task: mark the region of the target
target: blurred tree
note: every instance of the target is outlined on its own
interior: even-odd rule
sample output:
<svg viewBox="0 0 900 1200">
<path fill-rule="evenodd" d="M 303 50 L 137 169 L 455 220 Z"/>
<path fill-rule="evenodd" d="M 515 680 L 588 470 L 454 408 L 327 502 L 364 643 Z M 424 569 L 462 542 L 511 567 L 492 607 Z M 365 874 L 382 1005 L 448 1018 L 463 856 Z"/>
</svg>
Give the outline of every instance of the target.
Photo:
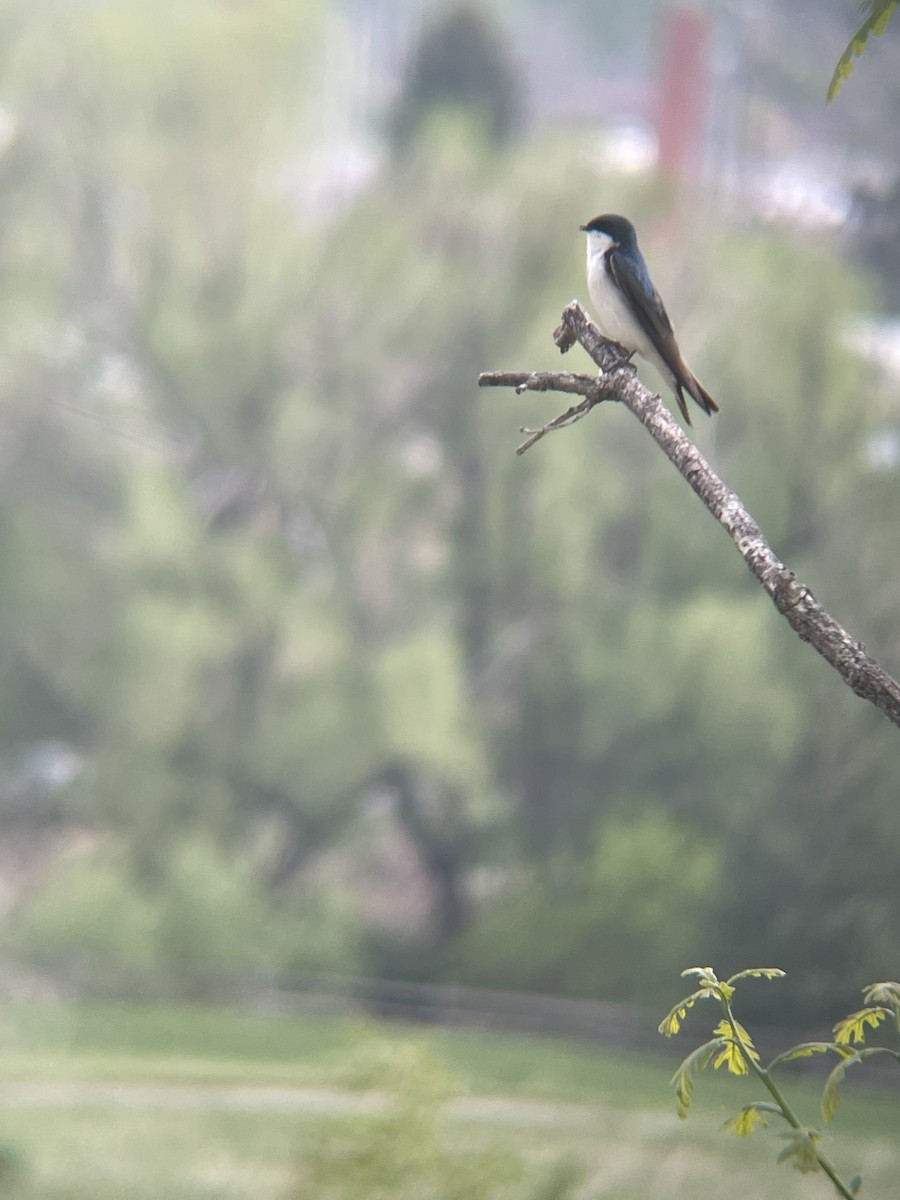
<svg viewBox="0 0 900 1200">
<path fill-rule="evenodd" d="M 483 920 L 458 942 L 456 969 L 482 985 L 614 999 L 660 994 L 665 986 L 665 964 L 676 973 L 682 963 L 702 952 L 707 934 L 706 919 L 721 887 L 714 846 L 687 827 L 681 828 L 660 812 L 645 808 L 639 818 L 614 818 L 596 824 L 590 849 L 573 848 L 554 854 L 533 872 L 517 872 L 500 900 L 489 908 Z"/>
<path fill-rule="evenodd" d="M 302 511 L 282 511 L 266 490 L 275 397 L 285 385 L 295 304 L 302 293 L 301 257 L 308 242 L 276 186 L 276 169 L 297 143 L 297 123 L 320 7 L 269 1 L 250 9 L 130 4 L 57 13 L 47 39 L 48 10 L 23 8 L 4 49 L 12 140 L 6 150 L 5 296 L 12 315 L 3 332 L 17 350 L 6 357 L 6 409 L 27 434 L 4 463 L 10 565 L 21 555 L 24 569 L 3 574 L 17 670 L 9 677 L 5 738 L 54 734 L 91 755 L 82 812 L 128 832 L 143 877 L 164 883 L 176 841 L 200 825 L 227 839 L 241 839 L 267 819 L 283 833 L 267 856 L 276 875 L 302 844 L 308 855 L 342 817 L 341 791 L 360 766 L 349 752 L 330 754 L 336 770 L 310 787 L 316 798 L 310 809 L 297 796 L 297 766 L 306 753 L 300 737 L 293 762 L 265 751 L 282 721 L 286 686 L 308 698 L 308 720 L 297 703 L 293 717 L 318 747 L 332 734 L 364 755 L 364 741 L 344 724 L 360 706 L 328 705 L 327 691 L 349 666 L 346 648 L 326 649 L 330 623 L 326 604 L 297 594 L 297 577 L 307 571 L 321 590 L 323 564 L 305 563 L 282 534 L 289 525 L 299 548 L 317 531 Z M 317 623 L 325 625 L 316 658 L 305 663 L 299 648 Z M 317 788 L 336 788 L 339 800 L 330 804 Z"/>
<path fill-rule="evenodd" d="M 736 817 L 723 866 L 730 885 L 723 902 L 718 933 L 712 940 L 712 956 L 733 963 L 743 954 L 754 956 L 753 961 L 784 961 L 789 986 L 783 1004 L 762 990 L 747 1002 L 758 1016 L 777 1024 L 787 1018 L 833 1020 L 835 996 L 854 1004 L 856 980 L 881 972 L 900 955 L 897 877 L 890 864 L 900 852 L 900 828 L 891 810 L 897 784 L 881 760 L 878 732 L 860 711 L 837 719 L 820 696 L 809 707 L 820 714 L 819 726 L 808 726 L 778 777 L 778 789 L 760 797 Z"/>
<path fill-rule="evenodd" d="M 512 60 L 500 30 L 486 8 L 473 0 L 461 0 L 427 22 L 408 60 L 399 98 L 393 112 L 390 129 L 395 149 L 403 153 L 416 141 L 434 113 L 448 108 L 462 110 L 474 117 L 487 141 L 495 146 L 507 143 L 519 129 L 522 120 L 520 90 Z"/>
<path fill-rule="evenodd" d="M 496 154 L 463 118 L 433 112 L 419 149 L 319 223 L 298 212 L 282 179 L 306 147 L 298 128 L 319 7 L 268 1 L 256 6 L 78 6 L 49 31 L 47 11 L 21 6 L 0 60 L 15 135 L 1 155 L 0 372 L 7 442 L 0 463 L 2 514 L 0 752 L 39 735 L 76 747 L 86 764 L 66 812 L 127 851 L 91 890 L 82 871 L 60 876 L 22 917 L 23 945 L 56 946 L 68 895 L 84 897 L 84 941 L 113 952 L 132 936 L 154 954 L 246 956 L 255 946 L 285 965 L 468 972 L 479 978 L 627 995 L 624 963 L 643 953 L 642 986 L 654 986 L 673 969 L 661 913 L 681 907 L 685 941 L 759 921 L 773 890 L 787 930 L 812 917 L 802 880 L 827 904 L 820 869 L 827 829 L 799 836 L 816 811 L 828 748 L 865 745 L 866 771 L 834 773 L 832 820 L 867 789 L 856 834 L 873 867 L 847 873 L 861 906 L 879 915 L 860 934 L 872 962 L 888 921 L 900 925 L 889 824 L 894 745 L 788 645 L 733 554 L 638 431 L 613 408 L 519 460 L 511 451 L 511 424 L 544 411 L 539 397 L 522 398 L 522 413 L 473 391 L 478 368 L 527 358 L 537 367 L 558 362 L 549 334 L 582 271 L 576 226 L 593 207 L 597 184 L 577 145 L 557 137 Z M 862 452 L 871 421 L 863 370 L 842 348 L 841 319 L 860 290 L 825 250 L 745 233 L 670 255 L 662 286 L 700 368 L 723 399 L 723 419 L 708 430 L 716 456 L 775 542 L 872 643 L 894 640 L 899 555 L 894 476 L 872 473 Z M 612 204 L 651 224 L 660 199 L 641 185 L 604 180 Z M 827 968 L 827 938 L 800 944 L 790 978 Z M 797 886 L 785 888 L 777 829 L 792 837 Z M 713 858 L 742 881 L 741 913 L 721 897 L 731 885 Z M 120 929 L 96 930 L 111 897 Z M 728 927 L 708 931 L 716 905 L 728 907 Z M 530 940 L 542 951 L 529 975 Z"/>
<path fill-rule="evenodd" d="M 885 303 L 891 312 L 900 312 L 900 179 L 884 194 L 865 188 L 858 188 L 855 194 L 850 228 L 853 248 L 859 259 L 879 282 Z"/>
</svg>

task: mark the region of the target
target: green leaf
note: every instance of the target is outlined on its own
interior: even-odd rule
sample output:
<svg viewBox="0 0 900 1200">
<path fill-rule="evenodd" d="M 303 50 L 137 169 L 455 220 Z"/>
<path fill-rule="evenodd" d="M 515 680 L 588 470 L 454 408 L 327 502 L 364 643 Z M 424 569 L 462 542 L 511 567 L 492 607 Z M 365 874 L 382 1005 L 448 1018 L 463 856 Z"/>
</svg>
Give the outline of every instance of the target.
<svg viewBox="0 0 900 1200">
<path fill-rule="evenodd" d="M 849 78 L 853 71 L 852 54 L 852 43 L 838 61 L 827 91 L 827 102 L 831 102 L 838 94 L 845 79 Z"/>
<path fill-rule="evenodd" d="M 755 1047 L 752 1039 L 745 1027 L 732 1016 L 727 1023 L 729 1027 L 750 1051 L 754 1058 L 759 1062 L 759 1057 L 755 1050 Z"/>
<path fill-rule="evenodd" d="M 890 1 L 879 5 L 879 10 L 873 19 L 872 32 L 877 36 L 881 36 L 886 30 L 893 16 L 897 6 L 896 0 Z"/>
<path fill-rule="evenodd" d="M 841 1102 L 841 1097 L 838 1089 L 845 1077 L 848 1060 L 844 1060 L 836 1065 L 829 1074 L 824 1085 L 821 1103 L 821 1113 L 824 1122 L 831 1122 Z"/>
<path fill-rule="evenodd" d="M 769 1064 L 768 1069 L 770 1070 L 779 1065 L 802 1058 L 810 1057 L 816 1054 L 823 1054 L 832 1051 L 845 1057 L 852 1052 L 834 1043 L 824 1042 L 810 1042 L 799 1044 L 776 1056 Z"/>
<path fill-rule="evenodd" d="M 758 978 L 775 979 L 785 977 L 786 972 L 778 968 L 754 968 L 743 970 L 729 978 L 727 982 L 731 985 L 745 978 Z"/>
<path fill-rule="evenodd" d="M 866 1035 L 866 1025 L 875 1030 L 887 1016 L 893 1015 L 890 1009 L 879 1007 L 869 1007 L 851 1014 L 836 1023 L 833 1028 L 836 1042 L 840 1044 L 864 1043 Z"/>
<path fill-rule="evenodd" d="M 681 977 L 684 978 L 694 975 L 708 988 L 715 988 L 719 985 L 719 981 L 715 973 L 711 967 L 694 967 L 685 969 L 681 973 Z"/>
<path fill-rule="evenodd" d="M 679 1031 L 684 1020 L 687 1012 L 700 999 L 707 998 L 710 994 L 709 990 L 705 988 L 693 993 L 676 1004 L 658 1026 L 658 1031 L 662 1036 L 669 1037 L 676 1035 Z"/>
<path fill-rule="evenodd" d="M 870 1047 L 850 1054 L 834 1067 L 827 1078 L 823 1090 L 821 1105 L 823 1121 L 830 1122 L 833 1118 L 841 1101 L 841 1097 L 838 1089 L 845 1077 L 848 1068 L 859 1063 L 865 1059 L 879 1055 L 887 1055 L 893 1058 L 900 1060 L 897 1052 L 884 1047 Z"/>
<path fill-rule="evenodd" d="M 696 1075 L 706 1067 L 714 1054 L 723 1047 L 725 1039 L 717 1038 L 706 1043 L 691 1053 L 681 1064 L 670 1081 L 676 1092 L 677 1112 L 680 1119 L 685 1119 L 691 1103 Z"/>
<path fill-rule="evenodd" d="M 863 990 L 865 1004 L 870 1005 L 884 1005 L 895 1009 L 900 1008 L 900 984 L 891 980 L 870 985 Z"/>
<path fill-rule="evenodd" d="M 662 1036 L 671 1037 L 678 1033 L 689 1009 L 700 999 L 711 998 L 721 999 L 730 997 L 732 990 L 725 984 L 719 981 L 711 967 L 692 967 L 681 972 L 681 977 L 697 976 L 702 986 L 696 991 L 677 1003 L 658 1026 L 658 1031 Z"/>
<path fill-rule="evenodd" d="M 805 1129 L 799 1129 L 791 1132 L 779 1135 L 788 1141 L 788 1145 L 778 1156 L 776 1161 L 780 1164 L 787 1162 L 802 1173 L 814 1173 L 820 1169 L 817 1157 L 816 1144 L 819 1138 L 819 1134 L 813 1130 Z"/>
<path fill-rule="evenodd" d="M 839 92 L 843 82 L 853 71 L 853 58 L 862 55 L 870 35 L 881 36 L 887 28 L 897 7 L 898 0 L 865 0 L 860 8 L 871 13 L 856 31 L 838 61 L 827 92 L 827 101 L 831 102 Z"/>
<path fill-rule="evenodd" d="M 730 1073 L 741 1076 L 748 1074 L 749 1068 L 744 1054 L 738 1043 L 731 1039 L 723 1039 L 724 1043 L 723 1048 L 714 1061 L 714 1069 L 718 1069 L 725 1064 Z"/>
<path fill-rule="evenodd" d="M 754 1103 L 746 1106 L 734 1117 L 727 1121 L 720 1127 L 721 1131 L 731 1130 L 739 1137 L 751 1136 L 757 1129 L 768 1125 L 760 1110 L 760 1106 Z"/>
<path fill-rule="evenodd" d="M 739 1022 L 722 1019 L 713 1031 L 722 1036 L 723 1046 L 714 1063 L 714 1070 L 726 1065 L 729 1072 L 736 1075 L 746 1075 L 749 1070 L 747 1055 L 758 1062 L 759 1056 L 746 1029 Z"/>
</svg>

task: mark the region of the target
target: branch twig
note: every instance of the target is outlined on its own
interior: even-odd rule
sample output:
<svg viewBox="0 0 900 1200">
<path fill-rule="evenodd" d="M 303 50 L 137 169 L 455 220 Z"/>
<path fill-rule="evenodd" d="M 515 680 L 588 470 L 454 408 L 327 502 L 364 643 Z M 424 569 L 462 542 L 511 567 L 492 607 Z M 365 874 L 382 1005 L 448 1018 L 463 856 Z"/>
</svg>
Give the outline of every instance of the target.
<svg viewBox="0 0 900 1200">
<path fill-rule="evenodd" d="M 521 454 L 544 435 L 580 420 L 602 400 L 618 400 L 634 414 L 731 538 L 748 567 L 800 638 L 813 646 L 856 694 L 872 703 L 900 728 L 900 686 L 818 602 L 815 597 L 775 555 L 758 525 L 750 515 L 737 495 L 718 477 L 660 400 L 623 367 L 621 349 L 604 338 L 576 300 L 567 305 L 554 338 L 563 354 L 578 341 L 602 371 L 599 377 L 568 373 L 484 373 L 479 378 L 479 386 L 512 386 L 520 393 L 527 390 L 553 390 L 585 397 L 538 431 L 523 430 L 531 435 L 516 451 Z"/>
<path fill-rule="evenodd" d="M 545 372 L 517 373 L 496 372 L 483 374 L 479 379 L 480 386 L 513 386 L 519 395 L 528 390 L 541 391 L 556 391 L 583 395 L 584 399 L 579 403 L 571 406 L 551 421 L 535 430 L 522 426 L 520 432 L 528 434 L 528 438 L 517 448 L 516 453 L 521 455 L 548 433 L 568 426 L 582 419 L 598 403 L 605 399 L 614 399 L 603 380 L 589 375 Z"/>
</svg>

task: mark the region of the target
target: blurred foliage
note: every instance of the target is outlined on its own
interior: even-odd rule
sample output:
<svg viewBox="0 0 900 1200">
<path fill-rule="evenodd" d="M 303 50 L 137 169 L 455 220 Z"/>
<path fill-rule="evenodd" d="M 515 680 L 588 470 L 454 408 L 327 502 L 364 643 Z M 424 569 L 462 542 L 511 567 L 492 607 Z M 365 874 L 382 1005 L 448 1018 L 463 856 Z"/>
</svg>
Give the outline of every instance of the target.
<svg viewBox="0 0 900 1200">
<path fill-rule="evenodd" d="M 546 993 L 561 990 L 585 996 L 600 995 L 612 999 L 628 999 L 641 994 L 657 994 L 663 986 L 662 972 L 666 963 L 676 966 L 705 943 L 698 935 L 706 908 L 721 886 L 713 846 L 681 830 L 661 812 L 645 811 L 638 819 L 612 818 L 596 830 L 593 854 L 560 852 L 537 871 L 523 873 L 459 946 L 461 973 L 484 984 Z"/>
<path fill-rule="evenodd" d="M 146 962 L 151 958 L 154 918 L 152 906 L 139 893 L 122 867 L 107 857 L 94 856 L 61 866 L 19 917 L 10 934 L 13 947 L 37 965 L 53 965 L 76 948 L 78 954 L 127 966 Z"/>
<path fill-rule="evenodd" d="M 5 1196 L 14 1197 L 21 1194 L 20 1188 L 29 1178 L 32 1172 L 32 1164 L 29 1157 L 17 1143 L 4 1140 L 0 1142 L 0 1182 Z"/>
<path fill-rule="evenodd" d="M 218 966 L 264 966 L 278 963 L 289 971 L 320 973 L 362 970 L 358 925 L 349 910 L 334 900 L 327 904 L 315 896 L 277 905 L 258 880 L 250 862 L 225 856 L 211 843 L 194 834 L 177 848 L 158 887 L 151 889 L 138 885 L 123 858 L 103 849 L 61 865 L 29 904 L 15 913 L 7 932 L 7 946 L 20 956 L 41 967 L 88 968 L 99 984 L 116 977 L 120 967 L 191 977 L 197 968 L 197 986 L 210 993 L 204 970 Z"/>
<path fill-rule="evenodd" d="M 345 1085 L 377 1093 L 382 1102 L 372 1114 L 337 1118 L 323 1127 L 317 1142 L 307 1149 L 297 1163 L 295 1189 L 289 1194 L 298 1198 L 314 1195 L 329 1200 L 431 1198 L 435 1200 L 479 1200 L 496 1197 L 512 1200 L 565 1200 L 575 1194 L 584 1170 L 568 1157 L 538 1169 L 504 1141 L 478 1149 L 468 1137 L 464 1145 L 455 1144 L 441 1110 L 460 1090 L 443 1060 L 425 1044 L 410 1041 L 402 1045 L 370 1035 L 364 1036 L 346 1058 Z"/>
<path fill-rule="evenodd" d="M 693 362 L 724 410 L 697 434 L 793 568 L 887 665 L 900 659 L 895 612 L 900 575 L 895 475 L 867 464 L 866 441 L 883 416 L 867 397 L 867 371 L 843 348 L 842 321 L 867 291 L 828 248 L 769 233 L 667 237 L 665 191 L 590 171 L 577 138 L 556 137 L 487 148 L 465 113 L 433 111 L 411 151 L 323 212 L 292 189 L 292 166 L 316 167 L 306 92 L 321 42 L 322 4 L 32 6 L 6 0 L 0 78 L 10 127 L 0 158 L 0 393 L 6 442 L 0 465 L 1 762 L 40 737 L 75 748 L 82 770 L 48 818 L 17 825 L 18 848 L 34 869 L 8 924 L 6 945 L 44 964 L 62 950 L 152 961 L 266 962 L 299 970 L 387 971 L 653 1000 L 682 959 L 777 959 L 825 1008 L 848 974 L 873 979 L 900 953 L 895 733 L 791 636 L 687 490 L 625 414 L 611 409 L 516 459 L 516 427 L 547 413 L 546 400 L 477 394 L 479 369 L 556 366 L 550 333 L 584 272 L 577 225 L 601 206 L 630 212 Z"/>
<path fill-rule="evenodd" d="M 853 248 L 860 261 L 878 281 L 886 309 L 893 313 L 900 312 L 900 177 L 884 194 L 878 189 L 861 187 L 855 192 L 851 227 Z"/>
<path fill-rule="evenodd" d="M 433 16 L 423 30 L 407 62 L 399 98 L 394 108 L 390 125 L 391 138 L 396 150 L 406 153 L 420 137 L 432 114 L 443 109 L 462 109 L 473 117 L 489 145 L 498 146 L 509 141 L 522 124 L 520 91 L 515 68 L 502 32 L 484 5 L 468 0 L 459 0 Z"/>
</svg>

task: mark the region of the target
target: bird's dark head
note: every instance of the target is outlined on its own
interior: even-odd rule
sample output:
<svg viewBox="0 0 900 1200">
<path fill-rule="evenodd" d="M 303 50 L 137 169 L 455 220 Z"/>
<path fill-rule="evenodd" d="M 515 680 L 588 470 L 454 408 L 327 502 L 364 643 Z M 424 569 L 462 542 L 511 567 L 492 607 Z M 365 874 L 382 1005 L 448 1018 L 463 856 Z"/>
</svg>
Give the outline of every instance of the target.
<svg viewBox="0 0 900 1200">
<path fill-rule="evenodd" d="M 594 218 L 585 225 L 580 226 L 581 231 L 590 234 L 599 234 L 617 246 L 628 248 L 636 245 L 636 234 L 633 225 L 624 217 L 614 214 L 604 214 Z"/>
</svg>

